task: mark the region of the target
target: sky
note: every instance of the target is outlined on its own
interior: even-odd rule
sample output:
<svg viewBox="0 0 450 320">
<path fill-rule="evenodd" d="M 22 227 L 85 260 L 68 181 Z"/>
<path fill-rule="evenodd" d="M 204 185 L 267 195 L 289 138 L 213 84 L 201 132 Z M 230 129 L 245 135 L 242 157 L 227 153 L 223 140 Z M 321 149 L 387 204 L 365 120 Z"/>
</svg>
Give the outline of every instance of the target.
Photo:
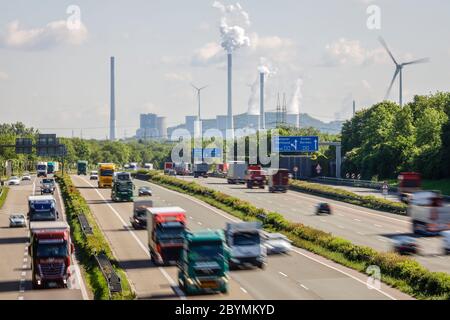
<svg viewBox="0 0 450 320">
<path fill-rule="evenodd" d="M 132 136 L 139 127 L 139 113 L 155 113 L 166 117 L 170 126 L 182 123 L 185 116 L 197 113 L 196 93 L 190 85 L 208 86 L 202 93 L 202 119 L 226 113 L 227 107 L 226 41 L 233 40 L 233 110 L 235 114 L 259 109 L 257 76 L 262 65 L 267 68 L 265 110 L 275 110 L 277 93 L 286 94 L 288 109 L 305 113 L 327 122 L 351 118 L 353 99 L 358 110 L 383 100 L 395 70 L 393 63 L 377 39 L 382 35 L 399 63 L 429 56 L 430 63 L 406 66 L 403 73 L 404 101 L 410 101 L 415 94 L 427 94 L 439 91 L 450 91 L 450 0 L 258 0 L 222 1 L 214 4 L 215 0 L 130 0 L 126 1 L 110 0 L 70 0 L 12 1 L 0 0 L 0 123 L 21 121 L 46 133 L 87 138 L 105 138 L 109 132 L 109 56 L 116 57 L 116 108 L 118 137 Z M 398 101 L 398 85 L 396 81 L 389 98 Z"/>
</svg>

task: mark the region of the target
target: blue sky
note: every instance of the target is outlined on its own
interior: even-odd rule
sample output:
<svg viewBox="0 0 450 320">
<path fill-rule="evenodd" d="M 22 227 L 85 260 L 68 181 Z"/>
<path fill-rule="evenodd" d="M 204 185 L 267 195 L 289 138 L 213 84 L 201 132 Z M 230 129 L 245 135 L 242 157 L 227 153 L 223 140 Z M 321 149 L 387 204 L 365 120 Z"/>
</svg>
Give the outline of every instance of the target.
<svg viewBox="0 0 450 320">
<path fill-rule="evenodd" d="M 222 13 L 211 5 L 215 1 L 132 1 L 2 1 L 0 7 L 0 122 L 23 121 L 28 125 L 69 137 L 72 131 L 78 136 L 82 127 L 84 137 L 104 138 L 108 132 L 109 106 L 109 56 L 115 55 L 117 63 L 117 94 L 118 136 L 133 135 L 137 127 L 140 112 L 153 112 L 167 116 L 170 126 L 183 122 L 184 116 L 196 113 L 196 99 L 190 84 L 211 85 L 201 94 L 204 117 L 226 114 L 226 91 L 225 52 L 220 46 L 219 25 Z M 351 100 L 356 99 L 358 109 L 383 99 L 395 67 L 377 41 L 378 36 L 383 36 L 399 61 L 430 56 L 431 63 L 406 67 L 404 73 L 404 97 L 407 102 L 413 95 L 450 90 L 450 2 L 445 0 L 382 0 L 378 1 L 362 0 L 244 0 L 239 2 L 250 18 L 250 26 L 244 26 L 251 45 L 234 51 L 233 105 L 235 113 L 247 112 L 260 58 L 264 57 L 277 72 L 267 80 L 266 109 L 275 109 L 275 94 L 285 92 L 290 105 L 298 77 L 303 80 L 299 109 L 325 121 L 349 118 L 351 111 Z M 65 26 L 68 5 L 78 5 L 81 11 L 82 30 L 70 31 Z M 366 25 L 367 7 L 376 4 L 381 10 L 381 30 L 369 30 Z M 397 83 L 390 98 L 398 100 Z M 228 5 L 236 2 L 222 1 Z"/>
</svg>

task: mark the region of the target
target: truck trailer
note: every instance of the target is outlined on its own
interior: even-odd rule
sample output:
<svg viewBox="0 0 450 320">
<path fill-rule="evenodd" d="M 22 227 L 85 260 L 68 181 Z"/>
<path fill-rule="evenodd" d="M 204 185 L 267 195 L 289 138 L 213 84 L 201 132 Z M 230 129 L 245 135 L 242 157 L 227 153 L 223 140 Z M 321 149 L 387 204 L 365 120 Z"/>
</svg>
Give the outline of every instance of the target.
<svg viewBox="0 0 450 320">
<path fill-rule="evenodd" d="M 78 160 L 77 163 L 77 174 L 80 175 L 87 175 L 88 163 L 88 161 L 82 160 Z"/>
<path fill-rule="evenodd" d="M 209 166 L 208 164 L 203 162 L 204 163 L 195 163 L 193 166 L 193 170 L 194 178 L 202 177 L 207 178 L 208 176 Z"/>
<path fill-rule="evenodd" d="M 37 177 L 47 177 L 47 162 L 38 162 L 36 166 Z"/>
<path fill-rule="evenodd" d="M 267 177 L 268 181 L 268 186 L 269 192 L 274 193 L 272 192 L 280 191 L 286 193 L 289 185 L 289 171 L 286 169 L 270 169 L 269 168 Z"/>
<path fill-rule="evenodd" d="M 230 184 L 245 183 L 245 179 L 246 171 L 248 166 L 246 162 L 244 161 L 230 161 L 228 165 L 227 180 L 228 184 Z"/>
<path fill-rule="evenodd" d="M 414 193 L 410 196 L 410 200 L 408 204 L 407 213 L 411 218 L 413 232 L 416 234 L 436 235 L 440 233 L 441 231 L 450 230 L 450 205 L 445 204 L 442 196 L 440 192 L 432 191 L 420 191 Z"/>
</svg>

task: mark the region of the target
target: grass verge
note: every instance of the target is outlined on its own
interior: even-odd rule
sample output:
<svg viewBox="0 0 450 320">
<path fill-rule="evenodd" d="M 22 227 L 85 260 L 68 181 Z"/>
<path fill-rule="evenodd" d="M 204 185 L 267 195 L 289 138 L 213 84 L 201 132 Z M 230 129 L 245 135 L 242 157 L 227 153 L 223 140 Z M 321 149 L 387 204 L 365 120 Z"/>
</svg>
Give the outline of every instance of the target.
<svg viewBox="0 0 450 320">
<path fill-rule="evenodd" d="M 85 200 L 73 184 L 70 176 L 57 174 L 56 179 L 59 184 L 64 202 L 67 220 L 71 228 L 72 235 L 72 239 L 76 248 L 76 254 L 78 259 L 85 270 L 87 282 L 96 300 L 106 300 L 110 299 L 117 300 L 131 300 L 136 297 L 132 290 L 125 273 L 119 266 L 113 255 L 108 243 L 96 222 Z M 107 282 L 103 274 L 96 261 L 94 255 L 104 252 L 110 260 L 115 270 L 121 278 L 122 289 L 122 293 L 114 293 L 110 298 Z M 81 228 L 78 218 L 78 213 L 84 213 L 89 223 L 93 230 L 93 234 L 85 236 Z"/>
<path fill-rule="evenodd" d="M 6 200 L 9 190 L 9 188 L 7 187 L 2 187 L 0 191 L 0 210 L 3 207 L 4 203 Z"/>
</svg>

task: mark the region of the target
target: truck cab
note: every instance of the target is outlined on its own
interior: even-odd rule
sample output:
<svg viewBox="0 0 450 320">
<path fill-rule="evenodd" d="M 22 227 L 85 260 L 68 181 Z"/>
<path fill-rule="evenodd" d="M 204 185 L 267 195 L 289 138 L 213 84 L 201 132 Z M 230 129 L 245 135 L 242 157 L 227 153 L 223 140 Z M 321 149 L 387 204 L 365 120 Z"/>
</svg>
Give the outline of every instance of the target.
<svg viewBox="0 0 450 320">
<path fill-rule="evenodd" d="M 443 231 L 450 230 L 450 206 L 444 203 L 441 193 L 437 191 L 420 191 L 414 193 L 410 196 L 410 200 L 408 204 L 407 213 L 411 218 L 413 232 L 416 234 L 422 233 L 428 235 L 436 235 Z"/>
<path fill-rule="evenodd" d="M 103 188 L 107 187 L 112 188 L 114 172 L 115 172 L 115 165 L 112 163 L 101 163 L 100 165 L 99 163 L 98 176 L 98 186 L 99 188 Z"/>
<path fill-rule="evenodd" d="M 154 201 L 145 199 L 143 200 L 135 200 L 133 206 L 133 215 L 130 217 L 130 221 L 134 229 L 146 229 L 147 227 L 147 208 L 149 208 L 153 207 L 153 202 Z"/>
<path fill-rule="evenodd" d="M 80 175 L 87 175 L 88 161 L 82 160 L 78 160 L 77 163 L 77 174 Z"/>
<path fill-rule="evenodd" d="M 51 193 L 49 194 L 54 194 L 54 193 L 56 186 L 55 180 L 52 178 L 44 178 L 41 180 L 40 191 L 41 195 Z"/>
<path fill-rule="evenodd" d="M 30 222 L 37 221 L 55 221 L 59 218 L 59 214 L 56 209 L 56 202 L 53 196 L 47 195 L 40 196 L 28 196 L 28 212 L 27 216 Z"/>
<path fill-rule="evenodd" d="M 34 289 L 49 287 L 67 287 L 68 279 L 71 275 L 70 270 L 72 263 L 71 255 L 73 254 L 74 248 L 70 236 L 70 229 L 67 223 L 62 221 L 53 221 L 49 222 L 30 222 L 30 244 L 28 248 L 28 252 L 32 261 L 32 284 Z"/>
<path fill-rule="evenodd" d="M 287 169 L 283 169 L 279 168 L 281 169 L 269 169 L 268 174 L 268 182 L 269 192 L 274 192 L 278 191 L 286 193 L 289 185 L 289 172 Z"/>
<path fill-rule="evenodd" d="M 38 162 L 38 164 L 36 166 L 37 177 L 47 177 L 47 163 L 45 162 Z"/>
<path fill-rule="evenodd" d="M 186 212 L 182 208 L 176 207 L 156 207 L 154 208 L 147 208 L 147 217 L 148 245 L 152 261 L 157 265 L 164 265 L 177 263 L 180 257 L 184 241 L 184 233 L 186 229 Z"/>
<path fill-rule="evenodd" d="M 246 171 L 245 172 L 245 178 L 246 184 L 248 189 L 252 189 L 254 186 L 258 186 L 260 189 L 264 189 L 266 181 L 266 177 L 262 168 L 260 165 L 249 165 Z"/>
<path fill-rule="evenodd" d="M 239 223 L 227 223 L 225 231 L 226 240 L 227 244 L 230 248 L 230 257 L 229 261 L 230 269 L 234 269 L 236 267 L 242 267 L 255 266 L 264 269 L 267 255 L 266 247 L 264 246 L 261 231 L 262 227 L 260 222 L 241 222 Z"/>
<path fill-rule="evenodd" d="M 134 185 L 132 181 L 131 176 L 129 172 L 118 172 L 114 174 L 113 183 L 111 190 L 111 199 L 114 201 L 133 201 L 133 195 Z"/>
<path fill-rule="evenodd" d="M 181 253 L 181 258 L 178 264 L 178 280 L 180 288 L 184 290 L 187 295 L 192 294 L 215 292 L 228 293 L 229 250 L 225 242 L 225 237 L 222 230 L 208 230 L 192 233 L 187 231 L 185 235 L 183 249 Z"/>
<path fill-rule="evenodd" d="M 398 193 L 400 201 L 407 204 L 409 202 L 410 198 L 414 192 L 417 192 L 421 190 L 421 177 L 420 173 L 414 172 L 401 172 L 398 177 Z"/>
<path fill-rule="evenodd" d="M 208 176 L 209 166 L 207 163 L 203 162 L 199 163 L 195 163 L 193 166 L 193 170 L 194 178 L 202 177 L 207 178 Z"/>
</svg>

